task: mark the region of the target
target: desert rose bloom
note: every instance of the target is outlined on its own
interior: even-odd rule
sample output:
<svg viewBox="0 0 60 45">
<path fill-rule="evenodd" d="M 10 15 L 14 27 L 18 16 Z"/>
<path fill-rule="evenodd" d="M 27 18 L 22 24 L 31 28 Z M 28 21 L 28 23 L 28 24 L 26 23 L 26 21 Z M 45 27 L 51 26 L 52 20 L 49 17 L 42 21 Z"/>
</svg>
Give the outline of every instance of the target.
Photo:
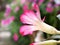
<svg viewBox="0 0 60 45">
<path fill-rule="evenodd" d="M 7 4 L 4 16 L 7 17 L 9 15 L 11 11 L 11 7 L 8 5 Z"/>
<path fill-rule="evenodd" d="M 59 31 L 55 28 L 49 25 L 42 21 L 40 16 L 39 9 L 37 4 L 34 5 L 37 12 L 35 13 L 31 10 L 29 10 L 23 13 L 20 17 L 20 21 L 24 24 L 26 25 L 21 26 L 19 31 L 21 35 L 24 35 L 22 36 L 26 35 L 34 33 L 33 32 L 38 30 L 49 34 L 60 34 L 60 31 Z"/>
<path fill-rule="evenodd" d="M 18 41 L 18 35 L 15 33 L 13 36 L 13 40 L 16 41 Z"/>
<path fill-rule="evenodd" d="M 14 18 L 14 16 L 12 16 L 6 19 L 3 19 L 1 22 L 1 26 L 3 27 L 7 27 L 13 22 Z"/>
</svg>

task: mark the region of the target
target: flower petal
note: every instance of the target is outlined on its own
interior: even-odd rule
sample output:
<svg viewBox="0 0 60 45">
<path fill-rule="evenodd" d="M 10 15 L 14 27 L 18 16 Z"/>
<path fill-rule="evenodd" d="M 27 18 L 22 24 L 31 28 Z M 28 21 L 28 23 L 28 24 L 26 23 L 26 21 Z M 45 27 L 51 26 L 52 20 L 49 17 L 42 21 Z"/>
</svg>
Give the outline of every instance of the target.
<svg viewBox="0 0 60 45">
<path fill-rule="evenodd" d="M 36 17 L 34 12 L 32 11 L 26 11 L 25 13 L 20 16 L 20 19 L 22 23 L 32 24 L 37 23 L 34 21 L 39 21 L 37 17 Z"/>
<path fill-rule="evenodd" d="M 46 7 L 46 11 L 49 13 L 52 13 L 53 11 L 53 7 Z"/>
<path fill-rule="evenodd" d="M 10 25 L 13 21 L 14 20 L 14 16 L 12 16 L 6 19 L 3 19 L 1 22 L 2 27 L 6 27 Z"/>
<path fill-rule="evenodd" d="M 41 19 L 41 17 L 38 5 L 35 3 L 33 3 L 32 6 L 33 9 L 37 11 L 36 14 L 37 17 L 40 21 Z"/>
<path fill-rule="evenodd" d="M 11 7 L 8 5 L 7 4 L 4 16 L 6 17 L 9 16 L 9 15 L 11 11 Z"/>
<path fill-rule="evenodd" d="M 34 30 L 35 32 L 36 28 L 37 27 L 29 25 L 25 25 L 21 27 L 20 26 L 20 30 L 19 33 L 24 36 L 25 35 L 32 34 Z"/>
<path fill-rule="evenodd" d="M 33 20 L 38 20 L 38 18 L 37 18 L 35 13 L 34 12 L 29 10 L 29 11 L 25 13 L 25 14 Z"/>
<path fill-rule="evenodd" d="M 13 36 L 13 40 L 16 41 L 18 41 L 18 35 L 15 33 Z"/>
</svg>

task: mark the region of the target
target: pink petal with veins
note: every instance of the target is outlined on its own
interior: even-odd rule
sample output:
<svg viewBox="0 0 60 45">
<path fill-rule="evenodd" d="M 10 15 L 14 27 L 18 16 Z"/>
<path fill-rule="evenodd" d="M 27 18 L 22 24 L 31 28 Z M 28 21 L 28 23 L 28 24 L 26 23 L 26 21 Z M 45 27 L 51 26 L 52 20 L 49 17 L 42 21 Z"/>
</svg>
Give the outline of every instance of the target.
<svg viewBox="0 0 60 45">
<path fill-rule="evenodd" d="M 41 15 L 40 14 L 39 7 L 35 2 L 34 4 L 33 2 L 32 7 L 36 12 L 36 16 L 40 21 L 41 19 Z"/>
<path fill-rule="evenodd" d="M 36 17 L 34 12 L 30 11 L 28 11 L 26 12 L 20 16 L 20 19 L 22 23 L 32 24 L 36 21 L 39 21 L 37 17 Z"/>
<path fill-rule="evenodd" d="M 26 35 L 34 33 L 32 32 L 35 31 L 35 27 L 30 25 L 25 25 L 21 27 L 20 26 L 20 31 L 19 32 L 22 36 Z"/>
</svg>

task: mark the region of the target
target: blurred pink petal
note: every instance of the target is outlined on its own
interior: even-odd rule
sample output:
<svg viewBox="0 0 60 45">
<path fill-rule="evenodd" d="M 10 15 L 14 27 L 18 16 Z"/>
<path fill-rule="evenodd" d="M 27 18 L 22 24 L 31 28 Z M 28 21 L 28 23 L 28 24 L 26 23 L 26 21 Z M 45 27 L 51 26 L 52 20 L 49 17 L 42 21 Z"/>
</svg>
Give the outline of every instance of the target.
<svg viewBox="0 0 60 45">
<path fill-rule="evenodd" d="M 11 7 L 8 5 L 7 4 L 4 16 L 7 17 L 9 15 L 11 11 Z"/>
<path fill-rule="evenodd" d="M 20 11 L 18 10 L 20 9 L 19 6 L 16 6 L 15 10 L 14 8 L 14 12 Z"/>
<path fill-rule="evenodd" d="M 13 16 L 12 15 L 9 19 L 11 20 L 9 21 L 12 21 L 16 18 Z"/>
<path fill-rule="evenodd" d="M 14 16 L 11 17 L 6 19 L 4 19 L 1 21 L 1 25 L 4 27 L 4 26 L 8 26 L 13 22 L 14 18 Z"/>
<path fill-rule="evenodd" d="M 52 7 L 52 4 L 49 2 L 47 5 L 47 7 Z"/>
<path fill-rule="evenodd" d="M 46 10 L 48 13 L 52 13 L 54 9 L 53 8 L 51 3 L 48 3 L 46 9 Z"/>
<path fill-rule="evenodd" d="M 26 35 L 34 33 L 32 32 L 35 31 L 36 27 L 35 29 L 35 26 L 27 25 L 23 25 L 25 26 L 21 26 L 20 29 L 19 33 L 23 36 Z"/>
<path fill-rule="evenodd" d="M 53 8 L 51 7 L 46 7 L 46 11 L 50 13 L 54 12 L 53 11 Z"/>
<path fill-rule="evenodd" d="M 13 40 L 16 41 L 18 41 L 18 35 L 15 33 L 13 36 Z"/>
</svg>

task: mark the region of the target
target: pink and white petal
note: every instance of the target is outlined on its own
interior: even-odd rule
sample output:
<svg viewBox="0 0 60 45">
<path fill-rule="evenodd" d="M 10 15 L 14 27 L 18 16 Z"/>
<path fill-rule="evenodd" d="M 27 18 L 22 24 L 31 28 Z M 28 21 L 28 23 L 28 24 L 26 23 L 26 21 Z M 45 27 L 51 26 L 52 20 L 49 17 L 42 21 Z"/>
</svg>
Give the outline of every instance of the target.
<svg viewBox="0 0 60 45">
<path fill-rule="evenodd" d="M 33 21 L 30 17 L 26 16 L 26 14 L 22 14 L 20 17 L 20 21 L 25 24 L 25 23 L 28 24 L 33 24 L 34 23 L 34 19 Z"/>
<path fill-rule="evenodd" d="M 14 19 L 13 15 L 12 17 L 5 19 L 2 20 L 1 23 L 2 26 L 6 26 L 5 27 L 10 25 Z"/>
<path fill-rule="evenodd" d="M 37 17 L 40 21 L 41 19 L 41 17 L 38 5 L 35 3 L 33 3 L 32 6 L 33 9 L 37 11 L 36 14 Z"/>
<path fill-rule="evenodd" d="M 12 23 L 14 20 L 15 19 L 14 16 L 10 16 L 12 17 L 7 18 L 6 21 L 8 25 Z"/>
<path fill-rule="evenodd" d="M 30 17 L 32 20 L 39 21 L 37 17 L 36 18 L 36 14 L 32 11 L 30 10 L 27 12 L 25 12 L 26 16 Z"/>
<path fill-rule="evenodd" d="M 26 30 L 23 35 L 28 35 L 28 34 L 32 35 L 33 33 L 33 31 Z"/>
<path fill-rule="evenodd" d="M 5 19 L 1 21 L 1 25 L 4 26 L 8 26 L 10 21 L 9 19 Z"/>
<path fill-rule="evenodd" d="M 36 27 L 31 25 L 25 25 L 21 27 L 20 28 L 19 33 L 24 36 L 25 35 L 32 34 L 34 30 L 35 31 L 36 31 Z"/>
<path fill-rule="evenodd" d="M 5 20 L 1 20 L 1 26 L 4 26 L 5 24 Z"/>
</svg>

